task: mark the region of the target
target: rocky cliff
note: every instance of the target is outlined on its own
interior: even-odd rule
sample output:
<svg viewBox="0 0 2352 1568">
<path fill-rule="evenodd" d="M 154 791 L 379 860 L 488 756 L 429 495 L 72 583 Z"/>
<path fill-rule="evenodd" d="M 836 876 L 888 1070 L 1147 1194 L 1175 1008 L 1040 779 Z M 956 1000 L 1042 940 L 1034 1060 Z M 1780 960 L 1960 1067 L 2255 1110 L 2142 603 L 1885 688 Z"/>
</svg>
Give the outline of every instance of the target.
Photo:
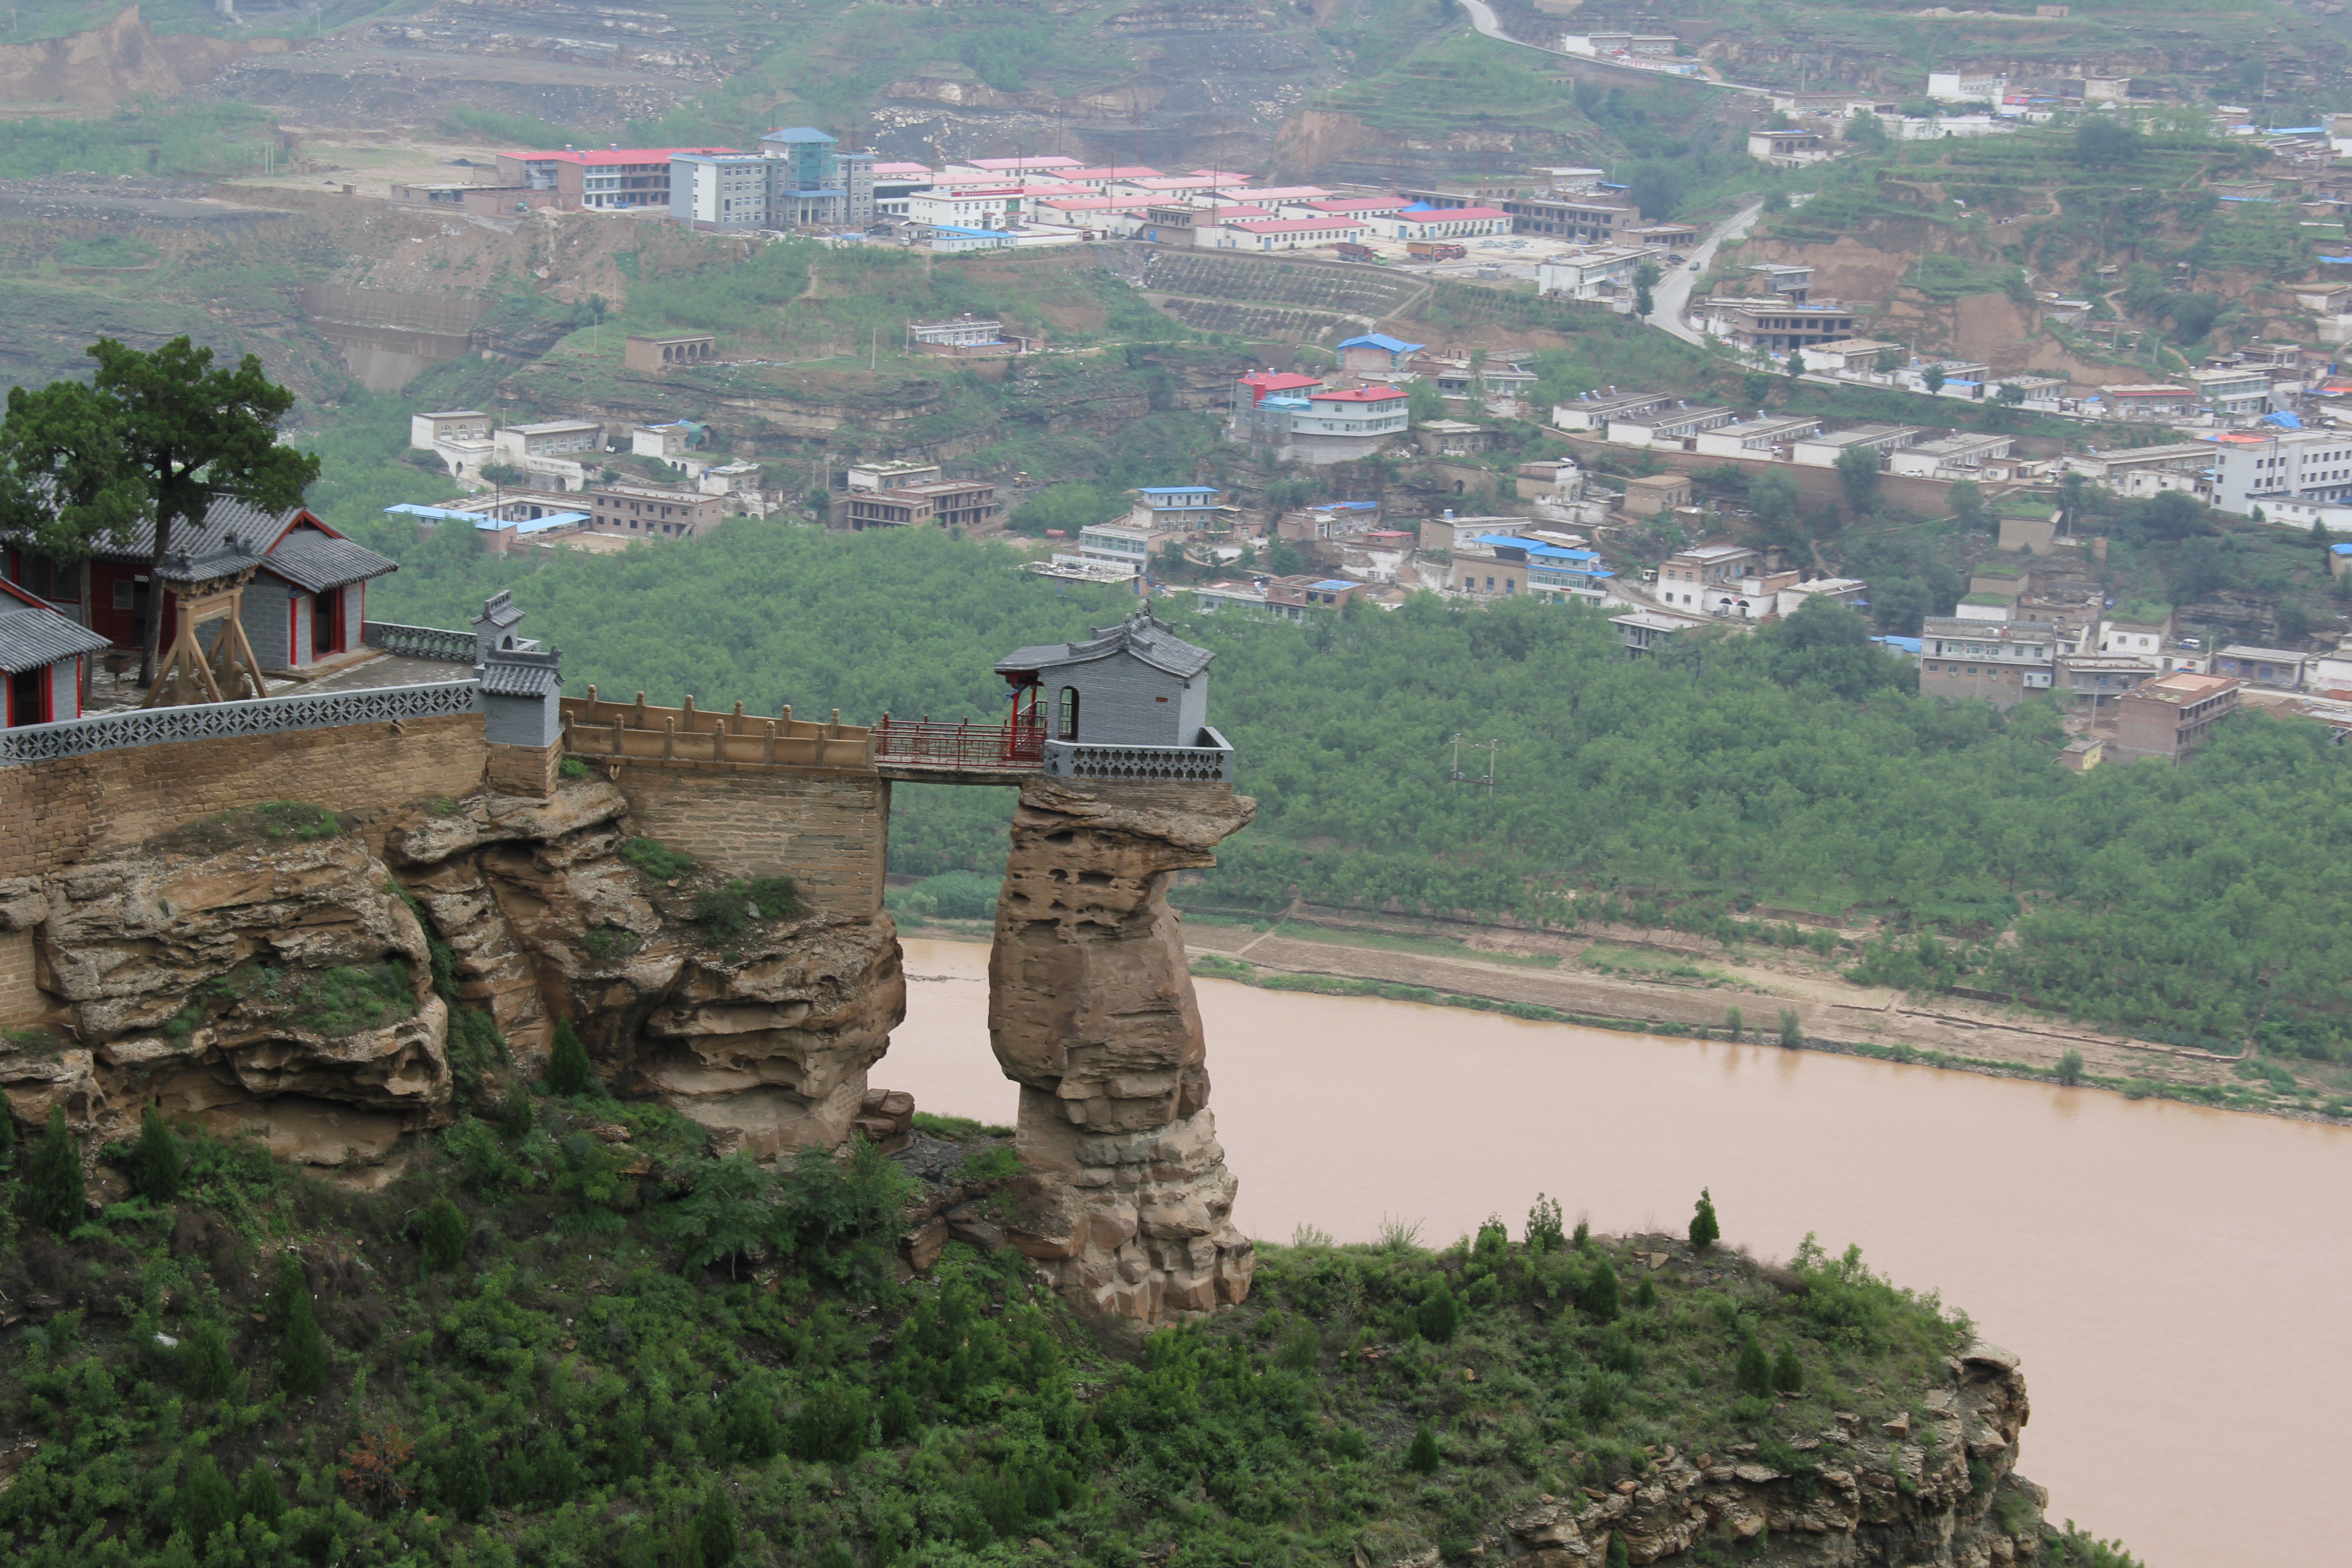
<svg viewBox="0 0 2352 1568">
<path fill-rule="evenodd" d="M 1252 1247 L 1230 1221 L 1236 1185 L 1215 1140 L 1202 1032 L 1177 916 L 1165 897 L 1174 872 L 1214 864 L 1209 850 L 1251 820 L 1255 804 L 1223 786 L 1038 781 L 1023 789 L 991 955 L 990 1035 L 1000 1065 L 1022 1088 L 1016 1147 L 1029 1173 L 1026 1205 L 1010 1237 L 1069 1297 L 1119 1315 L 1151 1322 L 1237 1302 L 1248 1293 Z"/>
<path fill-rule="evenodd" d="M 310 807 L 268 807 L 206 819 L 55 876 L 0 887 L 0 927 L 33 932 L 45 1019 L 5 1037 L 0 1083 L 20 1121 L 37 1124 L 57 1105 L 91 1146 L 132 1131 L 143 1105 L 265 1138 L 274 1152 L 307 1163 L 387 1173 L 404 1136 L 450 1121 L 462 1097 L 543 1069 L 558 1022 L 571 1022 L 614 1091 L 655 1096 L 711 1129 L 715 1145 L 772 1158 L 798 1143 L 843 1142 L 866 1097 L 866 1073 L 904 1011 L 895 930 L 888 920 L 709 905 L 726 879 L 695 868 L 655 878 L 631 860 L 627 798 L 609 781 L 567 781 L 545 802 L 488 795 L 424 804 L 376 822 L 342 821 Z M 494 1021 L 505 1051 L 470 1020 L 469 1013 Z"/>
</svg>

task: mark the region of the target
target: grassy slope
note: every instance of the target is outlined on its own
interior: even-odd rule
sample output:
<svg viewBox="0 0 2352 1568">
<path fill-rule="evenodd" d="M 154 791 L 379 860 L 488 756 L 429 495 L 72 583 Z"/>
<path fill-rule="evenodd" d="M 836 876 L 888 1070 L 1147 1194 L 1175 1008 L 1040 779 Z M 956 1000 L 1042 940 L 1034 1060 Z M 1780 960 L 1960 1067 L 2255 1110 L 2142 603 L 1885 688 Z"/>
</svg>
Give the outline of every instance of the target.
<svg viewBox="0 0 2352 1568">
<path fill-rule="evenodd" d="M 0 1360 L 0 1411 L 41 1445 L 0 1501 L 0 1542 L 25 1565 L 362 1563 L 709 1563 L 682 1545 L 723 1491 L 746 1558 L 833 1564 L 1004 1562 L 1026 1540 L 1060 1562 L 1284 1564 L 1400 1557 L 1429 1544 L 1457 1559 L 1511 1507 L 1642 1474 L 1664 1444 L 1695 1453 L 1755 1442 L 1764 1461 L 1799 1474 L 1825 1460 L 1787 1447 L 1844 1410 L 1874 1424 L 1913 1408 L 1968 1327 L 1845 1260 L 1820 1258 L 1768 1279 L 1738 1256 L 1690 1254 L 1653 1273 L 1633 1262 L 1631 1240 L 1531 1251 L 1492 1229 L 1435 1255 L 1416 1246 L 1268 1247 L 1246 1308 L 1145 1343 L 1038 1298 L 1015 1254 L 950 1250 L 931 1279 L 901 1287 L 889 1262 L 905 1179 L 878 1157 L 803 1164 L 782 1182 L 700 1155 L 700 1131 L 654 1107 L 542 1098 L 439 1134 L 422 1167 L 377 1195 L 355 1196 L 304 1180 L 254 1151 L 200 1140 L 184 1197 L 119 1202 L 66 1242 L 18 1229 L 0 1259 L 9 1298 L 32 1309 Z M 306 1277 L 331 1360 L 315 1400 L 285 1394 L 284 1304 L 268 1295 L 289 1258 Z M 227 1523 L 201 1560 L 186 1539 L 213 1466 L 235 1482 L 258 1468 L 284 1518 Z M 1760 1398 L 1734 1385 L 1739 1348 L 1749 1341 L 1802 1371 L 1802 1394 Z M 442 1197 L 456 1205 L 462 1257 L 437 1275 L 422 1267 L 418 1216 Z M 981 1180 L 1007 1170 L 1001 1145 L 980 1141 L 964 1170 Z M 469 1518 L 467 1475 L 478 1458 L 492 1509 Z M 190 1348 L 225 1342 L 226 1366 L 162 1347 L 159 1332 Z M 1422 1425 L 1438 1439 L 1427 1474 L 1405 1463 Z M 625 1126 L 625 1148 L 588 1132 Z"/>
</svg>

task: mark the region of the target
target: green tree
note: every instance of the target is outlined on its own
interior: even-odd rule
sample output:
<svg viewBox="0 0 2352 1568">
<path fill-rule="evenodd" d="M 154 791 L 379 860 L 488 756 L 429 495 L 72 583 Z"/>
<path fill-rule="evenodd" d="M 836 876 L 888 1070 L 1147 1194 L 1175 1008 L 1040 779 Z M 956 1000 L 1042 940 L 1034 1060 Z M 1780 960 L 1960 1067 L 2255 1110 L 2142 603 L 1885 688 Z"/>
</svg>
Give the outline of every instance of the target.
<svg viewBox="0 0 2352 1568">
<path fill-rule="evenodd" d="M 1654 307 L 1654 289 L 1663 277 L 1662 269 L 1653 261 L 1645 259 L 1637 265 L 1633 277 L 1635 294 L 1633 305 L 1634 315 L 1646 319 L 1652 314 Z"/>
<path fill-rule="evenodd" d="M 1591 1269 L 1579 1292 L 1579 1302 L 1588 1315 L 1600 1323 L 1613 1321 L 1622 1310 L 1622 1296 L 1619 1279 L 1613 1262 L 1604 1255 L 1594 1259 Z"/>
<path fill-rule="evenodd" d="M 1859 149 L 1865 151 L 1885 151 L 1890 140 L 1884 124 L 1875 114 L 1866 112 L 1852 116 L 1847 121 L 1843 139 Z"/>
<path fill-rule="evenodd" d="M 190 1394 L 199 1400 L 218 1399 L 229 1394 L 235 1384 L 237 1371 L 227 1334 L 221 1324 L 207 1318 L 194 1324 L 182 1338 L 176 1353 L 181 1375 Z"/>
<path fill-rule="evenodd" d="M 720 1480 L 714 1476 L 709 1482 L 693 1517 L 692 1538 L 701 1568 L 727 1568 L 735 1561 L 740 1548 L 737 1512 Z"/>
<path fill-rule="evenodd" d="M 736 1379 L 721 1403 L 721 1430 L 729 1453 L 737 1459 L 756 1464 L 770 1460 L 782 1448 L 782 1429 L 774 1414 L 773 1400 L 764 1376 L 754 1374 Z"/>
<path fill-rule="evenodd" d="M 1449 405 L 1434 383 L 1426 379 L 1416 379 L 1406 385 L 1409 421 L 1415 426 L 1450 417 Z"/>
<path fill-rule="evenodd" d="M 1448 1343 L 1454 1338 L 1462 1319 L 1462 1308 L 1442 1276 L 1416 1310 L 1415 1325 L 1423 1338 L 1433 1343 Z"/>
<path fill-rule="evenodd" d="M 1791 476 L 1776 468 L 1750 476 L 1747 482 L 1746 499 L 1759 526 L 1769 532 L 1778 532 L 1794 522 L 1801 497 L 1799 487 Z"/>
<path fill-rule="evenodd" d="M 179 1527 L 185 1531 L 194 1548 L 200 1553 L 215 1532 L 232 1524 L 236 1517 L 236 1500 L 230 1482 L 222 1475 L 214 1458 L 208 1454 L 198 1458 L 180 1482 L 175 1510 Z"/>
<path fill-rule="evenodd" d="M 1560 1251 L 1566 1246 L 1566 1235 L 1560 1204 L 1540 1193 L 1529 1212 L 1526 1231 L 1526 1246 L 1530 1254 L 1542 1255 Z"/>
<path fill-rule="evenodd" d="M 1696 1204 L 1694 1215 L 1688 1226 L 1688 1237 L 1693 1247 L 1701 1252 L 1708 1250 L 1720 1238 L 1720 1228 L 1710 1191 L 1705 1188 Z"/>
<path fill-rule="evenodd" d="M 1739 1393 L 1749 1396 L 1769 1398 L 1772 1391 L 1771 1364 L 1759 1342 L 1751 1337 L 1741 1342 L 1736 1359 L 1734 1383 Z"/>
<path fill-rule="evenodd" d="M 249 1468 L 237 1495 L 236 1508 L 239 1517 L 255 1519 L 266 1530 L 276 1531 L 282 1523 L 286 1511 L 284 1500 L 277 1484 L 267 1467 L 257 1462 Z"/>
<path fill-rule="evenodd" d="M 1424 1475 L 1433 1475 L 1441 1467 L 1442 1458 L 1437 1439 L 1430 1424 L 1424 1420 L 1418 1425 L 1409 1447 L 1405 1463 L 1409 1470 Z"/>
<path fill-rule="evenodd" d="M 1746 402 L 1756 406 L 1760 410 L 1773 390 L 1774 380 L 1769 374 L 1761 372 L 1748 372 L 1742 375 L 1742 389 Z"/>
<path fill-rule="evenodd" d="M 17 1136 L 14 1116 L 4 1100 L 0 1100 L 0 1173 L 14 1170 L 17 1141 Z"/>
<path fill-rule="evenodd" d="M 1852 445 L 1840 452 L 1835 463 L 1836 474 L 1850 518 L 1856 522 L 1876 514 L 1880 503 L 1882 455 L 1874 448 Z"/>
<path fill-rule="evenodd" d="M 1780 1045 L 1789 1048 L 1803 1048 L 1805 1038 L 1800 1015 L 1795 1008 L 1783 1008 L 1780 1012 L 1779 1023 L 1779 1037 Z"/>
<path fill-rule="evenodd" d="M 863 1393 L 842 1382 L 828 1382 L 804 1398 L 791 1425 L 790 1447 L 793 1457 L 805 1462 L 853 1463 L 863 1451 L 870 1408 Z"/>
<path fill-rule="evenodd" d="M 1922 380 L 1927 392 L 1931 395 L 1938 395 L 1947 383 L 1947 375 L 1942 363 L 1930 363 L 1923 373 Z"/>
<path fill-rule="evenodd" d="M 454 1202 L 445 1194 L 427 1205 L 421 1219 L 420 1233 L 422 1259 L 426 1272 L 442 1273 L 457 1268 L 464 1257 L 467 1232 L 463 1215 Z"/>
<path fill-rule="evenodd" d="M 2074 145 L 2074 161 L 2085 168 L 2111 167 L 2134 162 L 2138 158 L 2144 140 L 2134 128 L 2105 116 L 2086 117 L 2075 129 Z"/>
<path fill-rule="evenodd" d="M 1874 372 L 1882 374 L 1892 374 L 1900 368 L 1903 361 L 1903 351 L 1899 346 L 1881 350 L 1874 361 Z"/>
<path fill-rule="evenodd" d="M 1305 572 L 1307 564 L 1306 558 L 1293 542 L 1285 539 L 1276 539 L 1268 547 L 1265 558 L 1266 571 L 1276 577 L 1296 575 Z"/>
<path fill-rule="evenodd" d="M 2084 1068 L 2084 1058 L 2078 1049 L 2070 1048 L 2063 1054 L 2053 1071 L 2058 1082 L 2071 1086 L 2080 1082 Z"/>
<path fill-rule="evenodd" d="M 277 1266 L 277 1279 L 269 1300 L 269 1315 L 279 1335 L 278 1382 L 287 1394 L 299 1398 L 314 1398 L 324 1387 L 328 1364 L 328 1351 L 324 1336 L 314 1316 L 307 1279 L 299 1258 L 292 1252 L 281 1252 Z"/>
<path fill-rule="evenodd" d="M 439 1502 L 451 1515 L 464 1521 L 480 1521 L 488 1512 L 492 1500 L 492 1486 L 487 1457 L 478 1434 L 469 1424 L 461 1424 L 436 1468 Z"/>
<path fill-rule="evenodd" d="M 1808 367 L 1801 351 L 1791 350 L 1785 365 L 1785 374 L 1792 381 L 1805 374 Z"/>
<path fill-rule="evenodd" d="M 1633 1303 L 1636 1309 L 1646 1312 L 1655 1308 L 1658 1300 L 1658 1294 L 1654 1281 L 1645 1273 L 1640 1279 L 1634 1291 Z"/>
<path fill-rule="evenodd" d="M 1729 1038 L 1736 1042 L 1740 1038 L 1744 1022 L 1741 1009 L 1737 1006 L 1728 1006 L 1726 1011 L 1725 1026 Z"/>
<path fill-rule="evenodd" d="M 79 1148 L 67 1129 L 62 1109 L 53 1106 L 42 1136 L 31 1152 L 23 1186 L 23 1198 L 29 1219 L 59 1237 L 67 1236 L 83 1221 L 86 1201 Z"/>
<path fill-rule="evenodd" d="M 1805 1382 L 1802 1365 L 1793 1347 L 1784 1345 L 1773 1363 L 1770 1379 L 1771 1386 L 1779 1392 L 1790 1394 L 1801 1394 Z"/>
<path fill-rule="evenodd" d="M 2021 405 L 2027 397 L 2026 390 L 2011 383 L 2003 383 L 1995 392 L 1995 398 L 1998 403 L 2011 407 Z"/>
<path fill-rule="evenodd" d="M 166 1204 L 178 1197 L 185 1162 L 179 1140 L 164 1121 L 158 1108 L 151 1102 L 142 1111 L 141 1131 L 131 1158 L 131 1181 L 134 1191 L 151 1203 Z"/>
<path fill-rule="evenodd" d="M 1985 508 L 1981 489 L 1974 480 L 1958 480 L 1951 484 L 1947 493 L 1947 503 L 1954 518 L 1970 531 L 1981 531 L 1989 525 L 1990 519 Z"/>
<path fill-rule="evenodd" d="M 568 1098 L 590 1093 L 598 1083 L 584 1047 L 569 1020 L 559 1020 L 556 1025 L 546 1079 L 550 1094 Z"/>
<path fill-rule="evenodd" d="M 215 500 L 229 497 L 272 514 L 299 504 L 319 470 L 319 458 L 278 442 L 276 426 L 291 407 L 295 395 L 268 379 L 258 357 L 247 354 L 234 370 L 214 368 L 214 352 L 181 336 L 150 352 L 103 338 L 85 351 L 99 363 L 87 395 L 12 390 L 6 425 L 25 425 L 21 435 L 0 428 L 0 449 L 17 485 L 37 471 L 64 477 L 68 492 L 89 496 L 51 527 L 80 535 L 85 554 L 95 534 L 123 541 L 134 517 L 151 524 L 150 575 L 157 574 L 172 550 L 174 527 L 201 522 Z M 140 680 L 151 680 L 162 615 L 148 616 Z M 10 510 L 25 504 L 21 490 Z"/>
</svg>

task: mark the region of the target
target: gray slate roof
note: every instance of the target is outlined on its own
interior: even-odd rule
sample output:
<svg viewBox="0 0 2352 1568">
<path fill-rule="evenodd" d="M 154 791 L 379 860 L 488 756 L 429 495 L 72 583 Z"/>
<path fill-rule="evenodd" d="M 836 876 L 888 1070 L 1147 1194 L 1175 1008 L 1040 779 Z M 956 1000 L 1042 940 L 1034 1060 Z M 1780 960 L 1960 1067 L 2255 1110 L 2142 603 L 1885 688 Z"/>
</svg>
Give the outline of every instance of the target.
<svg viewBox="0 0 2352 1568">
<path fill-rule="evenodd" d="M 555 654 L 501 653 L 483 665 L 479 685 L 485 696 L 541 698 L 560 690 L 562 679 Z"/>
<path fill-rule="evenodd" d="M 300 588 L 316 593 L 383 575 L 398 569 L 395 561 L 349 540 L 333 538 L 315 529 L 300 528 L 289 532 L 268 555 L 264 568 Z"/>
<path fill-rule="evenodd" d="M 67 658 L 104 650 L 111 646 L 108 638 L 79 625 L 57 611 L 0 602 L 0 670 L 12 674 L 40 668 Z"/>
<path fill-rule="evenodd" d="M 1202 672 L 1215 656 L 1213 651 L 1183 641 L 1147 610 L 1139 610 L 1116 627 L 1097 628 L 1096 637 L 1086 641 L 1028 647 L 1017 649 L 994 666 L 998 673 L 1024 673 L 1095 660 L 1125 652 L 1176 678 L 1188 679 Z"/>
</svg>

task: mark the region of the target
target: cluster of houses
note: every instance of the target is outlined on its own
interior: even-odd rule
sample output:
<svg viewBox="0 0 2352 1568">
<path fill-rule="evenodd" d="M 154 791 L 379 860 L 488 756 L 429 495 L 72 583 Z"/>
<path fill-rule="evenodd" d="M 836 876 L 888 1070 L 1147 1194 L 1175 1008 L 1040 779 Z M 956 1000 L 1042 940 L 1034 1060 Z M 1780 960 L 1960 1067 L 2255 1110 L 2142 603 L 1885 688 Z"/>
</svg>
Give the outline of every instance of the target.
<svg viewBox="0 0 2352 1568">
<path fill-rule="evenodd" d="M 761 489 L 761 468 L 711 448 L 708 426 L 686 420 L 628 427 L 624 447 L 602 421 L 573 418 L 501 426 L 480 410 L 436 410 L 412 415 L 410 447 L 440 458 L 453 478 L 493 487 L 433 506 L 404 504 L 387 510 L 412 518 L 424 530 L 458 522 L 478 531 L 483 547 L 501 554 L 520 546 L 617 549 L 635 540 L 676 541 L 694 538 L 730 515 L 766 515 L 779 499 Z M 686 476 L 681 483 L 623 478 L 614 459 L 653 459 Z"/>
<path fill-rule="evenodd" d="M 2045 478 L 2054 464 L 2014 455 L 2015 437 L 1874 423 L 1831 430 L 1819 416 L 1742 413 L 1729 406 L 1691 402 L 1664 393 L 1627 391 L 1612 386 L 1594 389 L 1552 409 L 1551 424 L 1562 431 L 1619 445 L 1727 459 L 1784 463 L 1816 468 L 1834 468 L 1848 451 L 1859 449 L 1876 454 L 1882 471 L 1906 478 L 1988 483 Z M 1661 487 L 1689 486 L 1680 476 L 1654 476 Z"/>
</svg>

